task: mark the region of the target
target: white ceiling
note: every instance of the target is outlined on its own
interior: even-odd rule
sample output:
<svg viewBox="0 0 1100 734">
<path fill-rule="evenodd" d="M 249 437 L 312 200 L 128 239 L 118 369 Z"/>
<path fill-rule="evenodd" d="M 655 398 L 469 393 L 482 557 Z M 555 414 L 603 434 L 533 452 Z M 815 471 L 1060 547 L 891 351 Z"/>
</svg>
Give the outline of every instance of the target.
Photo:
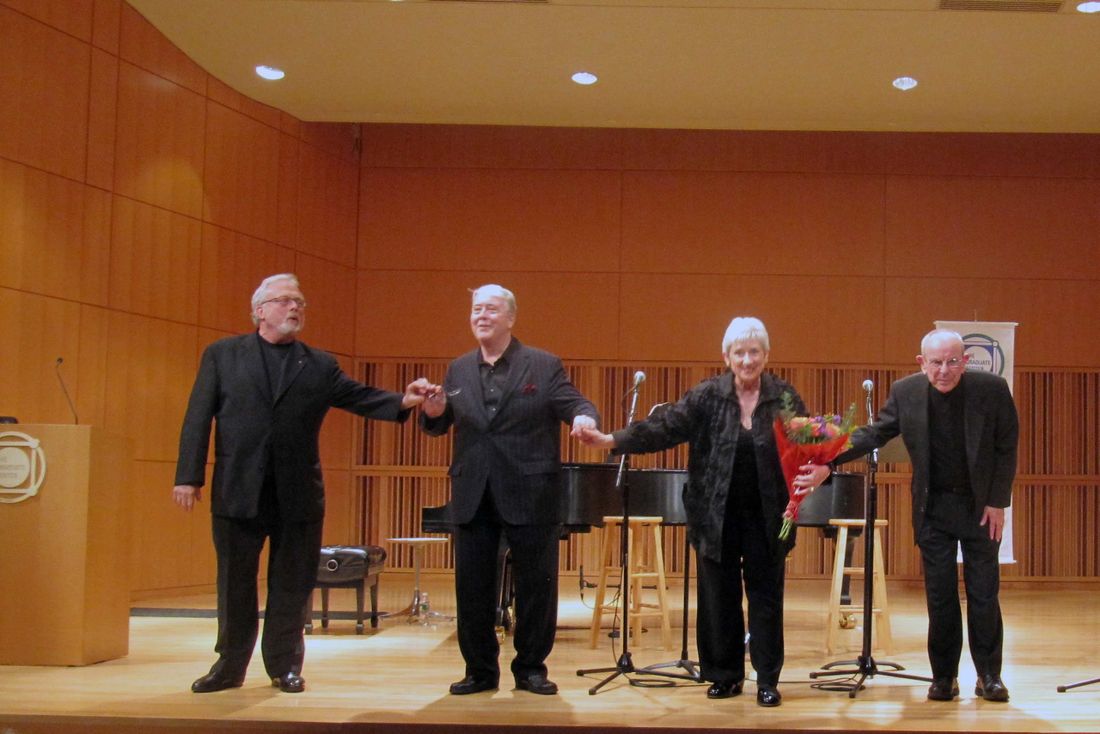
<svg viewBox="0 0 1100 734">
<path fill-rule="evenodd" d="M 1075 12 L 1076 0 L 1065 0 L 1054 13 L 940 9 L 941 1 L 999 8 L 1033 4 L 1011 0 L 554 0 L 547 2 L 427 0 L 127 0 L 208 72 L 250 97 L 309 121 L 331 121 L 721 129 L 1031 132 L 1100 132 L 1100 15 Z M 257 63 L 284 68 L 286 79 L 268 83 L 253 74 Z M 598 73 L 600 81 L 589 88 L 572 83 L 569 76 L 580 69 Z M 890 84 L 897 75 L 915 76 L 921 85 L 903 94 Z"/>
</svg>

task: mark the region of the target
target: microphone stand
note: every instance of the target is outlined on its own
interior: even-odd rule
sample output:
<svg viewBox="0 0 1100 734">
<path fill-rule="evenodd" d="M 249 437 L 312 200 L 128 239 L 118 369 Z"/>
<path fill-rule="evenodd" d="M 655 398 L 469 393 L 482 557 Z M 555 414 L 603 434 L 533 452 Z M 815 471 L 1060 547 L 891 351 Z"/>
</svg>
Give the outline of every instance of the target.
<svg viewBox="0 0 1100 734">
<path fill-rule="evenodd" d="M 836 682 L 835 689 L 848 691 L 849 698 L 855 698 L 859 690 L 863 690 L 865 680 L 877 675 L 930 682 L 931 678 L 897 672 L 905 669 L 900 664 L 884 661 L 876 662 L 872 655 L 874 546 L 873 537 L 875 521 L 877 517 L 877 488 L 878 448 L 869 453 L 867 482 L 865 486 L 864 553 L 863 631 L 861 652 L 856 660 L 836 661 L 825 664 L 820 671 L 811 672 L 808 676 L 812 679 L 828 676 L 847 676 L 851 680 Z M 871 424 L 871 390 L 865 382 L 864 387 L 867 391 L 867 402 L 868 424 Z M 879 666 L 888 666 L 891 670 L 881 670 Z"/>
<path fill-rule="evenodd" d="M 620 675 L 626 676 L 631 685 L 636 684 L 627 674 L 636 672 L 629 649 L 630 628 L 629 621 L 630 599 L 630 581 L 628 576 L 630 523 L 629 504 L 629 454 L 622 453 L 615 481 L 616 490 L 621 490 L 623 519 L 620 531 L 620 596 L 622 604 L 622 622 L 621 626 L 623 646 L 622 652 L 615 666 L 591 669 L 582 669 L 575 671 L 579 677 L 594 673 L 611 673 L 588 690 L 589 695 L 594 695 L 605 685 Z M 636 379 L 631 391 L 632 395 L 627 417 L 628 427 L 633 421 L 641 380 Z"/>
</svg>

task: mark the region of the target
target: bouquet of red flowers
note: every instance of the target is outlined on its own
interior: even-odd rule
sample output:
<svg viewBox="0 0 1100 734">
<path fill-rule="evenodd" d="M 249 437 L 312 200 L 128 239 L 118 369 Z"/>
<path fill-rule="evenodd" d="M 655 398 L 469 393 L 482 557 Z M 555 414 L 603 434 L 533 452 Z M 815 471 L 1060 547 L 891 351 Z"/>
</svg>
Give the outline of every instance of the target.
<svg viewBox="0 0 1100 734">
<path fill-rule="evenodd" d="M 822 465 L 831 461 L 850 445 L 850 434 L 855 430 L 854 423 L 855 403 L 851 405 L 845 415 L 830 414 L 815 416 L 796 416 L 790 404 L 790 395 L 785 393 L 783 397 L 784 406 L 776 420 L 773 428 L 781 465 L 790 499 L 783 515 L 783 522 L 779 535 L 780 540 L 786 540 L 797 517 L 799 506 L 805 495 L 797 496 L 793 481 L 798 475 L 800 466 L 810 463 Z"/>
</svg>

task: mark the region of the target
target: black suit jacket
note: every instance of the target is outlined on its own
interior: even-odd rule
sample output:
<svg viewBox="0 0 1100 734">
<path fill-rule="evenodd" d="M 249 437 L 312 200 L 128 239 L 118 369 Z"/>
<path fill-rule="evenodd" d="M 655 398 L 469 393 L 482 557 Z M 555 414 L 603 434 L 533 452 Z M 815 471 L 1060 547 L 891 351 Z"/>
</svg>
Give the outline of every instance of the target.
<svg viewBox="0 0 1100 734">
<path fill-rule="evenodd" d="M 497 412 L 491 419 L 485 410 L 478 364 L 479 349 L 457 358 L 449 366 L 443 385 L 448 394 L 460 388 L 460 392 L 448 398 L 445 412 L 434 420 L 421 413 L 421 428 L 430 435 L 439 436 L 455 426 L 453 458 L 449 473 L 452 480 L 451 521 L 460 524 L 471 521 L 488 485 L 502 519 L 509 524 L 555 524 L 561 521 L 560 467 L 560 422 L 571 423 L 576 415 L 587 415 L 599 421 L 597 410 L 571 383 L 558 356 L 517 343 L 516 348 L 509 356 L 512 361 Z"/>
<path fill-rule="evenodd" d="M 175 484 L 203 486 L 212 420 L 216 421 L 214 470 L 210 508 L 215 515 L 243 519 L 256 517 L 265 476 L 269 473 L 274 479 L 282 518 L 316 522 L 324 517 L 324 493 L 318 441 L 322 421 L 330 407 L 338 407 L 366 417 L 395 421 L 405 421 L 410 411 L 401 409 L 402 394 L 365 386 L 344 374 L 334 357 L 298 341 L 293 342 L 278 395 L 271 395 L 257 333 L 221 339 L 209 345 L 203 354 L 182 427 Z"/>
<path fill-rule="evenodd" d="M 961 378 L 965 390 L 964 429 L 967 459 L 972 491 L 975 498 L 975 512 L 978 519 L 986 506 L 1002 508 L 1009 507 L 1016 468 L 1018 436 L 1018 416 L 1011 394 L 1004 378 L 984 372 L 968 371 Z M 929 391 L 933 389 L 926 375 L 918 373 L 899 380 L 892 385 L 887 402 L 871 425 L 858 429 L 852 436 L 853 448 L 841 454 L 835 462 L 840 463 L 864 454 L 900 434 L 909 453 L 913 468 L 911 483 L 913 523 L 917 538 L 923 522 L 930 490 L 930 460 L 928 407 Z"/>
</svg>

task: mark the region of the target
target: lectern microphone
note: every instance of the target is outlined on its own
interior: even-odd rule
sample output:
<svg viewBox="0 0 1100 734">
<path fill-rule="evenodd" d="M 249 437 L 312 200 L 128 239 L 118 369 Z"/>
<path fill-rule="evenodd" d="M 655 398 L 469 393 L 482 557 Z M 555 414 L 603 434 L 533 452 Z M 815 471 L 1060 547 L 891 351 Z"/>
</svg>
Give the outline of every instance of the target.
<svg viewBox="0 0 1100 734">
<path fill-rule="evenodd" d="M 63 357 L 56 357 L 55 370 L 62 390 L 74 419 L 74 424 L 80 424 L 75 406 L 67 389 L 61 370 L 61 366 L 63 362 Z"/>
</svg>

